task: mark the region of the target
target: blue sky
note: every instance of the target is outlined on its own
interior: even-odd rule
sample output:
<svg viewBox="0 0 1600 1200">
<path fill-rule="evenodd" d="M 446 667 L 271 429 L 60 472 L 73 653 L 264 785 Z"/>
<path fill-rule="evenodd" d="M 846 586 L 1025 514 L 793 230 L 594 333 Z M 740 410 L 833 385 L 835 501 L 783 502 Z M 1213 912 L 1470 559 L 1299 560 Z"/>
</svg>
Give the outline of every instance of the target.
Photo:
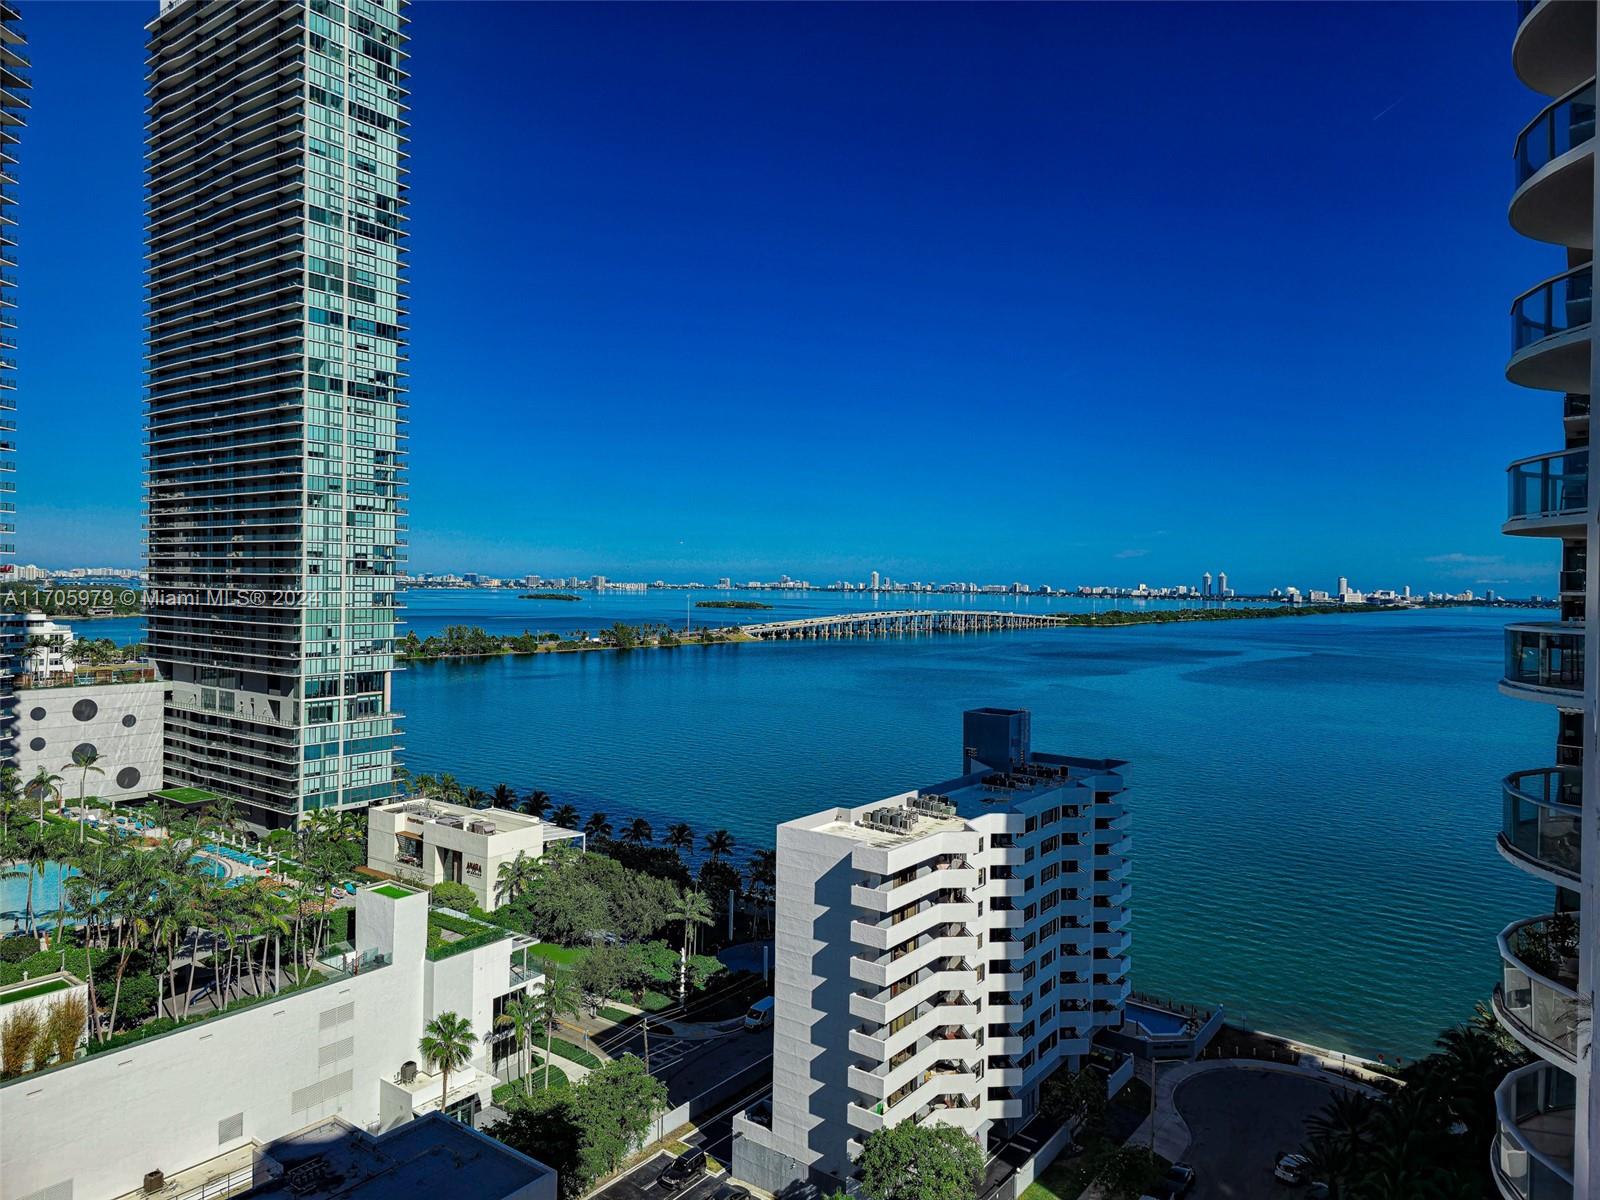
<svg viewBox="0 0 1600 1200">
<path fill-rule="evenodd" d="M 419 2 L 412 6 L 412 568 L 604 573 L 617 577 L 776 576 L 1019 579 L 1060 584 L 1189 582 L 1221 567 L 1236 586 L 1442 585 L 1549 591 L 1554 549 L 1501 536 L 1507 461 L 1560 446 L 1558 399 L 1505 384 L 1510 298 L 1563 264 L 1507 227 L 1513 138 L 1541 104 L 1510 72 L 1511 5 L 601 6 Z M 34 4 L 26 8 L 37 86 L 23 157 L 19 560 L 56 564 L 139 560 L 142 28 L 154 4 Z"/>
</svg>

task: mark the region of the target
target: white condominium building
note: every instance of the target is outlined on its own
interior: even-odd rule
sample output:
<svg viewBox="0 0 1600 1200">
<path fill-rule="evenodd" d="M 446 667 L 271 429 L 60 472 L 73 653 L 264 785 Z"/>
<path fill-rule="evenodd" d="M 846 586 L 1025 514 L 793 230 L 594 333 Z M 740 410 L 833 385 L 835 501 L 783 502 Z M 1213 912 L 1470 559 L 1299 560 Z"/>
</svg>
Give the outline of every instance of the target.
<svg viewBox="0 0 1600 1200">
<path fill-rule="evenodd" d="M 1020 1128 L 1037 1110 L 1040 1084 L 1062 1065 L 1076 1069 L 1098 1027 L 1120 1025 L 1129 990 L 1130 815 L 1121 803 L 1123 761 L 1034 753 L 1026 711 L 978 708 L 964 714 L 964 773 L 953 779 L 857 807 L 835 807 L 778 827 L 774 1088 L 769 1118 L 736 1117 L 735 1175 L 773 1191 L 845 1179 L 867 1133 L 908 1120 L 950 1123 L 986 1142 Z"/>
<path fill-rule="evenodd" d="M 1516 232 L 1543 244 L 1544 279 L 1512 301 L 1512 344 L 1506 379 L 1530 390 L 1527 401 L 1562 419 L 1551 448 L 1511 463 L 1506 534 L 1556 539 L 1561 549 L 1558 620 L 1514 623 L 1506 629 L 1506 666 L 1501 692 L 1549 706 L 1554 747 L 1505 779 L 1500 851 L 1513 865 L 1549 887 L 1547 902 L 1506 928 L 1498 938 L 1503 977 L 1493 996 L 1495 1013 L 1533 1060 L 1508 1075 L 1495 1094 L 1499 1129 L 1491 1160 L 1499 1192 L 1512 1200 L 1600 1200 L 1600 1097 L 1593 1083 L 1592 1003 L 1600 964 L 1597 806 L 1596 681 L 1600 676 L 1596 640 L 1586 638 L 1586 614 L 1600 602 L 1586 565 L 1596 538 L 1596 494 L 1587 481 L 1596 473 L 1591 408 L 1596 362 L 1592 313 L 1592 263 L 1595 223 L 1595 138 L 1596 5 L 1588 0 L 1519 0 L 1511 60 L 1518 78 L 1545 99 L 1528 98 L 1531 120 L 1516 139 L 1509 220 Z"/>
<path fill-rule="evenodd" d="M 460 883 L 472 889 L 479 907 L 490 911 L 499 905 L 499 869 L 523 855 L 534 860 L 542 856 L 547 846 L 564 840 L 584 845 L 584 834 L 525 814 L 503 809 L 476 810 L 471 807 L 421 798 L 372 807 L 368 813 L 368 866 L 378 872 L 429 887 L 445 882 Z"/>
</svg>

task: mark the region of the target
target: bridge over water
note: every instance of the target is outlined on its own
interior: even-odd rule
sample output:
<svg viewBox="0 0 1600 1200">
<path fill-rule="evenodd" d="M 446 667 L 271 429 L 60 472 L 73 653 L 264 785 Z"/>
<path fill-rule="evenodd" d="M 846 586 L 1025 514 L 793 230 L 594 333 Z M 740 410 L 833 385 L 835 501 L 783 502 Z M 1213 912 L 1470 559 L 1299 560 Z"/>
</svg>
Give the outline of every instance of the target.
<svg viewBox="0 0 1600 1200">
<path fill-rule="evenodd" d="M 965 633 L 1036 628 L 1076 624 L 1069 616 L 1061 614 L 1030 614 L 1013 612 L 937 609 L 933 610 L 892 610 L 822 616 L 736 626 L 739 632 L 760 640 L 808 640 L 865 637 L 910 636 L 940 633 Z"/>
</svg>

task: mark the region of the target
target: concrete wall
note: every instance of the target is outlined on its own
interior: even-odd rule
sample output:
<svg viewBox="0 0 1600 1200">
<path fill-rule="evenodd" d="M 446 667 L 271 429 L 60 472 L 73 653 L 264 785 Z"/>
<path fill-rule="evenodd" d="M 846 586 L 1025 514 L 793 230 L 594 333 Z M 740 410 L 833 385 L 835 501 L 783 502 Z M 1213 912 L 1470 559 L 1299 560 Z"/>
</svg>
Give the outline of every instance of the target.
<svg viewBox="0 0 1600 1200">
<path fill-rule="evenodd" d="M 101 755 L 96 765 L 105 773 L 88 775 L 85 794 L 118 799 L 139 798 L 163 786 L 162 757 L 164 684 L 156 682 L 22 689 L 18 690 L 18 767 L 24 779 L 32 777 L 42 765 L 62 777 L 61 794 L 70 801 L 77 796 L 82 772 L 68 768 L 75 748 L 90 745 Z"/>
<path fill-rule="evenodd" d="M 848 1069 L 855 1057 L 848 1048 L 848 1029 L 855 1023 L 849 1013 L 849 997 L 856 986 L 850 975 L 853 870 L 850 840 L 816 833 L 791 824 L 779 826 L 774 979 L 773 1148 L 802 1164 L 842 1177 L 850 1173 L 846 1142 L 851 1132 L 846 1109 L 855 1096 L 848 1083 Z"/>
</svg>

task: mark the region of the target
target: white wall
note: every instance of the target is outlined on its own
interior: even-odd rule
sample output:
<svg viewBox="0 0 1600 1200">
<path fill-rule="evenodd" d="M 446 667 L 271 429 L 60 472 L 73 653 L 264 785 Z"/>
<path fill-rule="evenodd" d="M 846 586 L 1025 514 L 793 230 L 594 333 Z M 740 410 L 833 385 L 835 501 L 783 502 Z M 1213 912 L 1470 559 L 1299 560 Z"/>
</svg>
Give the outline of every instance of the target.
<svg viewBox="0 0 1600 1200">
<path fill-rule="evenodd" d="M 164 684 L 152 682 L 18 690 L 18 767 L 24 779 L 32 777 L 41 766 L 62 777 L 61 792 L 68 801 L 76 798 L 82 772 L 68 768 L 75 748 L 83 744 L 92 745 L 101 755 L 96 765 L 105 773 L 88 775 L 84 794 L 119 799 L 141 797 L 163 786 L 162 757 Z"/>
<path fill-rule="evenodd" d="M 26 1200 L 49 1188 L 70 1185 L 74 1200 L 95 1200 L 137 1189 L 150 1169 L 176 1173 L 252 1140 L 264 1143 L 336 1113 L 357 1127 L 377 1130 L 410 1114 L 395 1109 L 382 1113 L 383 1081 L 394 1078 L 406 1061 L 418 1061 L 429 971 L 436 995 L 472 1018 L 481 1040 L 494 997 L 510 989 L 507 941 L 431 964 L 425 960 L 427 897 L 421 892 L 396 901 L 365 888 L 357 896 L 357 950 L 392 954 L 395 962 L 186 1027 L 179 1031 L 0 1085 L 0 1190 L 7 1200 Z M 237 1133 L 223 1125 L 238 1117 Z"/>
</svg>

